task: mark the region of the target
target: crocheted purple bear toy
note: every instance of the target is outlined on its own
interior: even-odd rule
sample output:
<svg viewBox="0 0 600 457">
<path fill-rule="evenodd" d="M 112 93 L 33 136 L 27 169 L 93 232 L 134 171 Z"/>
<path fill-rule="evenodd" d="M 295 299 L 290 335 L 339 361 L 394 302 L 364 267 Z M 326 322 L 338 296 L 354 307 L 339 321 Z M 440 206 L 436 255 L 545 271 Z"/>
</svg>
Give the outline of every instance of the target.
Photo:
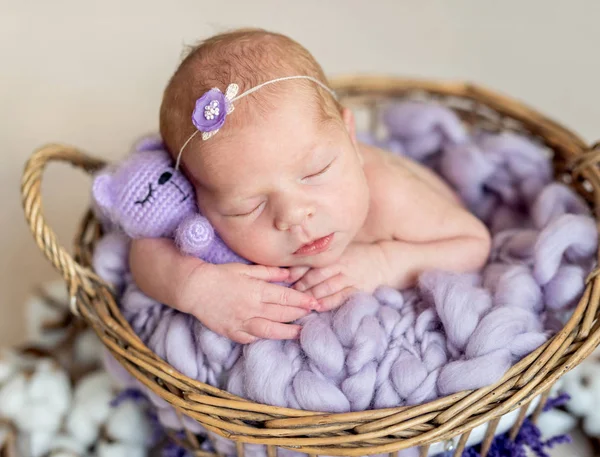
<svg viewBox="0 0 600 457">
<path fill-rule="evenodd" d="M 215 232 L 208 220 L 199 213 L 196 203 L 194 191 L 190 183 L 180 171 L 174 169 L 171 158 L 158 141 L 146 140 L 119 165 L 110 167 L 99 173 L 94 179 L 92 190 L 92 197 L 97 208 L 106 218 L 109 225 L 123 232 L 130 238 L 155 237 L 166 237 L 174 239 L 176 244 L 183 253 L 197 257 L 207 262 L 217 264 L 236 262 L 249 264 L 249 262 L 233 252 Z"/>
</svg>

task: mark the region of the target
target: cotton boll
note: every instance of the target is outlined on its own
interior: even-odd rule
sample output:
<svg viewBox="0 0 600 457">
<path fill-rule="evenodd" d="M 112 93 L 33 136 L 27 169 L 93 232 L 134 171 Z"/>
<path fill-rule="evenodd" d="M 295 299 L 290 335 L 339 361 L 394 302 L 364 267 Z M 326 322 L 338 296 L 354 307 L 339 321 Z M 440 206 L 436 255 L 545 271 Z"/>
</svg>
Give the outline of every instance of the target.
<svg viewBox="0 0 600 457">
<path fill-rule="evenodd" d="M 73 451 L 66 449 L 67 450 L 58 449 L 54 448 L 56 449 L 52 449 L 51 456 L 52 457 L 88 457 L 88 455 L 83 453 L 74 453 Z"/>
<path fill-rule="evenodd" d="M 55 434 L 50 432 L 38 431 L 31 433 L 24 433 L 19 429 L 19 447 L 23 450 L 27 450 L 21 454 L 23 455 L 33 457 L 40 457 L 49 451 L 54 438 Z"/>
<path fill-rule="evenodd" d="M 45 322 L 52 322 L 60 320 L 67 308 L 66 304 L 64 310 L 57 309 L 49 304 L 44 298 L 38 295 L 34 295 L 28 299 L 25 305 L 26 311 L 27 339 L 34 341 L 39 345 L 45 347 L 49 347 L 54 345 L 64 337 L 66 330 L 57 330 L 50 332 L 44 332 L 42 327 Z M 64 281 L 58 280 L 49 283 L 43 287 L 44 292 L 57 303 L 68 303 L 68 298 Z"/>
<path fill-rule="evenodd" d="M 572 371 L 563 376 L 565 391 L 571 396 L 571 400 L 566 405 L 567 409 L 572 413 L 583 418 L 583 428 L 586 433 L 591 436 L 600 436 L 600 365 L 593 355 Z"/>
<path fill-rule="evenodd" d="M 110 403 L 113 398 L 113 389 L 110 378 L 105 372 L 97 371 L 83 378 L 77 386 L 75 393 L 75 404 L 83 409 L 90 418 L 92 422 L 99 424 L 104 422 L 108 418 L 111 408 Z"/>
<path fill-rule="evenodd" d="M 21 430 L 25 432 L 32 432 L 41 431 L 54 433 L 58 431 L 63 417 L 62 413 L 53 408 L 46 402 L 39 402 L 35 400 L 27 401 L 16 413 L 14 417 L 15 425 Z"/>
<path fill-rule="evenodd" d="M 99 363 L 101 359 L 102 344 L 92 329 L 88 329 L 78 337 L 74 343 L 74 359 L 77 364 L 88 365 Z"/>
<path fill-rule="evenodd" d="M 2 449 L 2 447 L 6 441 L 9 435 L 10 432 L 11 434 L 11 429 L 7 426 L 0 425 L 0 449 Z"/>
<path fill-rule="evenodd" d="M 586 389 L 580 389 L 582 390 L 569 391 L 569 394 L 572 395 L 571 399 L 567 405 L 567 409 L 572 413 L 578 416 L 584 416 L 587 414 L 589 414 L 594 407 L 593 400 L 593 396 L 591 392 Z M 564 387 L 568 388 L 568 383 L 566 383 Z"/>
<path fill-rule="evenodd" d="M 65 425 L 66 431 L 75 439 L 84 446 L 88 446 L 94 443 L 98 437 L 100 426 L 91 416 L 85 407 L 77 406 L 68 414 Z"/>
<path fill-rule="evenodd" d="M 577 424 L 576 419 L 572 415 L 560 410 L 550 410 L 539 416 L 537 424 L 544 436 L 548 437 L 565 434 L 569 433 Z"/>
<path fill-rule="evenodd" d="M 142 446 L 123 443 L 116 442 L 112 443 L 103 440 L 98 442 L 97 447 L 97 457 L 146 457 L 147 453 L 146 448 Z"/>
<path fill-rule="evenodd" d="M 596 437 L 600 436 L 600 415 L 594 414 L 590 414 L 583 419 L 582 427 L 585 433 L 589 436 L 596 436 Z"/>
<path fill-rule="evenodd" d="M 71 402 L 71 390 L 70 381 L 65 371 L 49 364 L 39 364 L 38 368 L 31 378 L 28 384 L 28 396 L 29 402 L 43 404 L 49 409 L 51 409 L 61 416 L 65 413 Z"/>
<path fill-rule="evenodd" d="M 62 455 L 73 457 L 73 454 L 80 455 L 84 454 L 87 446 L 78 441 L 75 437 L 64 434 L 59 434 L 53 438 L 51 448 L 51 453 L 52 457 L 56 457 Z"/>
<path fill-rule="evenodd" d="M 0 386 L 7 382 L 17 371 L 17 367 L 15 362 L 9 354 L 0 353 Z"/>
<path fill-rule="evenodd" d="M 92 396 L 96 392 L 100 391 L 112 393 L 113 389 L 112 381 L 109 375 L 103 370 L 97 370 L 83 377 L 77 384 L 74 394 L 75 401 L 80 401 Z"/>
<path fill-rule="evenodd" d="M 110 413 L 111 406 L 110 406 L 113 396 L 110 392 L 98 391 L 100 392 L 95 393 L 90 397 L 77 403 L 79 405 L 84 409 L 94 422 L 99 423 L 105 422 Z"/>
<path fill-rule="evenodd" d="M 20 373 L 13 377 L 0 388 L 0 416 L 10 419 L 14 419 L 15 416 L 25 403 L 27 394 L 27 382 L 24 374 Z"/>
<path fill-rule="evenodd" d="M 136 445 L 145 445 L 151 441 L 152 437 L 152 428 L 144 411 L 139 405 L 133 401 L 124 401 L 114 408 L 110 415 L 106 424 L 106 429 L 109 437 L 121 442 Z"/>
<path fill-rule="evenodd" d="M 592 386 L 591 380 L 600 375 L 600 367 L 586 360 L 580 365 L 570 372 L 566 373 L 562 378 L 564 383 L 564 389 L 570 395 L 571 399 L 565 406 L 569 411 L 577 416 L 584 416 L 590 414 L 600 406 L 596 404 L 595 398 L 596 396 Z"/>
<path fill-rule="evenodd" d="M 42 361 L 37 365 L 37 369 L 25 385 L 24 394 L 24 401 L 18 410 L 14 412 L 13 418 L 17 426 L 23 430 L 34 432 L 40 431 L 57 432 L 64 414 L 71 403 L 71 393 L 70 382 L 65 371 L 57 368 L 51 361 Z"/>
</svg>

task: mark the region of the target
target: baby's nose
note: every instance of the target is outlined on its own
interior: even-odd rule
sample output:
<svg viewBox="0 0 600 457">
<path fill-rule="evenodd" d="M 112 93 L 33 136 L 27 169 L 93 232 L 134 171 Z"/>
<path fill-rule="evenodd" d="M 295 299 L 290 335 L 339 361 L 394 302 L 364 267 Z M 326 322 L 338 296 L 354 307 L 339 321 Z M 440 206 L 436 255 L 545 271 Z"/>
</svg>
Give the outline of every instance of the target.
<svg viewBox="0 0 600 457">
<path fill-rule="evenodd" d="M 297 208 L 280 217 L 276 218 L 275 223 L 276 228 L 281 231 L 285 231 L 289 230 L 293 227 L 302 225 L 307 219 L 311 218 L 314 214 L 314 210 L 310 208 Z"/>
</svg>

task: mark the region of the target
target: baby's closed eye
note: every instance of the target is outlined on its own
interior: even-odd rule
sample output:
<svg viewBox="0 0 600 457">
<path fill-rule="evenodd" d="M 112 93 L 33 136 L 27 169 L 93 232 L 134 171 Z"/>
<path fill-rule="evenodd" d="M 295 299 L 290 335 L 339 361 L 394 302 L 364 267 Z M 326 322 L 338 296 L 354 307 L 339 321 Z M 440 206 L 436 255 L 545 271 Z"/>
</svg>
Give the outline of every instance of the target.
<svg viewBox="0 0 600 457">
<path fill-rule="evenodd" d="M 249 216 L 257 212 L 261 209 L 263 208 L 266 203 L 266 201 L 264 201 L 254 206 L 250 209 L 248 210 L 244 209 L 228 211 L 225 211 L 224 214 L 227 217 L 240 217 Z"/>
<path fill-rule="evenodd" d="M 301 179 L 304 180 L 315 178 L 324 175 L 332 166 L 336 159 L 334 157 L 334 159 L 330 161 L 327 165 L 314 173 L 308 175 Z"/>
</svg>

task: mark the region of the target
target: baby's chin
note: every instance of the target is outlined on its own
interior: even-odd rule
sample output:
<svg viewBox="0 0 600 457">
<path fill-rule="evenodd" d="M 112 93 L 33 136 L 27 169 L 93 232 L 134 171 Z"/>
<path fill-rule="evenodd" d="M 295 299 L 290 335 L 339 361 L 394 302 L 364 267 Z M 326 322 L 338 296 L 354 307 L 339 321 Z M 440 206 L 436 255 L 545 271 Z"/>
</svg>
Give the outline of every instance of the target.
<svg viewBox="0 0 600 457">
<path fill-rule="evenodd" d="M 259 259 L 253 262 L 254 263 L 267 266 L 273 266 L 285 268 L 288 267 L 299 267 L 322 268 L 333 264 L 338 261 L 341 256 L 341 253 L 334 251 L 325 252 L 310 256 L 298 256 L 292 254 L 281 258 Z"/>
</svg>

